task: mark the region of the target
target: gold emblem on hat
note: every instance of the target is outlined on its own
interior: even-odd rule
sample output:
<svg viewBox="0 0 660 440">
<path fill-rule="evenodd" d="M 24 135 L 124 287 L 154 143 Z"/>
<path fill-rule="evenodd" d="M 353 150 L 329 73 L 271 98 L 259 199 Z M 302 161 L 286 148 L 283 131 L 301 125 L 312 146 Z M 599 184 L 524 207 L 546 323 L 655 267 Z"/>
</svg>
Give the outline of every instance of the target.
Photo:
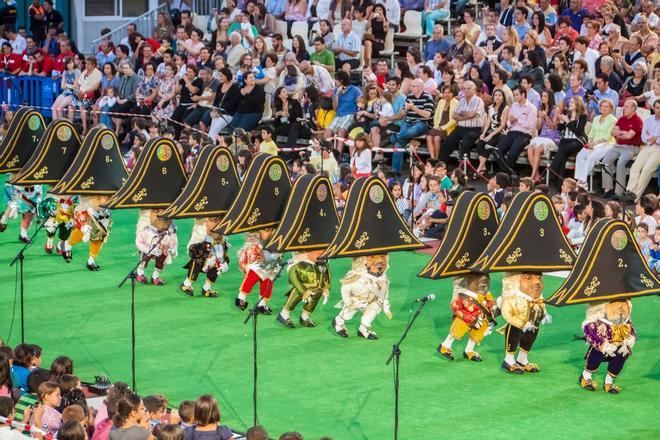
<svg viewBox="0 0 660 440">
<path fill-rule="evenodd" d="M 47 173 L 48 175 L 48 166 L 43 166 L 42 168 L 33 174 L 33 176 L 35 179 L 39 179 L 43 178 Z"/>
<path fill-rule="evenodd" d="M 369 236 L 367 232 L 365 230 L 360 236 L 358 240 L 356 240 L 355 245 L 354 243 L 355 248 L 360 249 L 365 246 L 367 241 L 369 240 Z"/>
<path fill-rule="evenodd" d="M 136 203 L 142 201 L 147 195 L 147 190 L 146 188 L 142 188 L 140 191 L 132 196 L 132 201 Z"/>
<path fill-rule="evenodd" d="M 95 183 L 94 177 L 92 176 L 91 176 L 83 182 L 80 186 L 81 186 L 81 189 L 87 189 L 94 185 Z"/>
<path fill-rule="evenodd" d="M 519 258 L 522 257 L 522 252 L 520 247 L 517 247 L 511 254 L 506 257 L 506 263 L 510 265 L 518 261 Z"/>
<path fill-rule="evenodd" d="M 597 276 L 594 276 L 591 280 L 589 285 L 584 289 L 584 295 L 586 296 L 590 296 L 597 292 L 596 291 L 598 287 L 601 284 Z"/>
</svg>

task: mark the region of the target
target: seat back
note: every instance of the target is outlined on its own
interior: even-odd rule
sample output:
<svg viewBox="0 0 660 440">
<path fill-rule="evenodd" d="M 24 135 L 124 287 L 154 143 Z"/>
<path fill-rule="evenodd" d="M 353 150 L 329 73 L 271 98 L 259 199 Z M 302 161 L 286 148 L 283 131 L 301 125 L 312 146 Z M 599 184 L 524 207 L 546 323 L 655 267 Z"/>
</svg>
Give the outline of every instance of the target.
<svg viewBox="0 0 660 440">
<path fill-rule="evenodd" d="M 421 18 L 422 16 L 420 11 L 407 10 L 404 15 L 403 21 L 406 29 L 405 33 L 409 35 L 422 35 Z"/>
</svg>

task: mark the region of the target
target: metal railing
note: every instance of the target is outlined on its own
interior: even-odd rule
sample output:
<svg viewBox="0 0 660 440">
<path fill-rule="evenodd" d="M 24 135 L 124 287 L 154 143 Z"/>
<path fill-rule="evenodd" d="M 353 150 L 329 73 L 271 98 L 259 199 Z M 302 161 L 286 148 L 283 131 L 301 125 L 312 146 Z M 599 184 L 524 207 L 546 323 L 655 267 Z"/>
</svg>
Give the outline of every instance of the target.
<svg viewBox="0 0 660 440">
<path fill-rule="evenodd" d="M 199 15 L 211 15 L 213 9 L 220 9 L 223 0 L 193 0 L 191 10 L 195 13 Z"/>
<path fill-rule="evenodd" d="M 146 37 L 151 37 L 154 29 L 156 27 L 158 14 L 163 11 L 167 11 L 167 3 L 161 3 L 156 7 L 129 21 L 125 24 L 114 29 L 109 33 L 92 41 L 90 44 L 90 53 L 95 55 L 98 51 L 98 48 L 101 42 L 106 39 L 109 39 L 115 43 L 116 46 L 123 38 L 127 36 L 127 29 L 130 24 L 135 24 L 138 32 Z"/>
<path fill-rule="evenodd" d="M 60 93 L 61 80 L 49 77 L 33 76 L 19 76 L 0 74 L 0 102 L 4 105 L 8 105 L 10 109 L 15 109 L 22 105 L 26 105 L 38 109 L 43 116 L 49 118 L 52 114 L 51 107 L 57 97 Z"/>
</svg>

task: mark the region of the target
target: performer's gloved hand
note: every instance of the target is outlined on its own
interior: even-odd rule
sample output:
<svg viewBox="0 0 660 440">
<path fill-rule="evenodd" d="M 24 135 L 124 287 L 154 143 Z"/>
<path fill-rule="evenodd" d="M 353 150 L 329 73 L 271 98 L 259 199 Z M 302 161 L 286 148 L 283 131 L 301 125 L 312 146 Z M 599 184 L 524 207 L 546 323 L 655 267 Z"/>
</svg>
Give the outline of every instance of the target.
<svg viewBox="0 0 660 440">
<path fill-rule="evenodd" d="M 327 294 L 329 293 L 324 292 L 323 297 L 323 305 L 327 304 L 329 295 Z"/>
<path fill-rule="evenodd" d="M 526 322 L 522 329 L 523 332 L 532 332 L 536 330 L 537 328 L 531 321 L 527 321 L 529 322 Z"/>
<path fill-rule="evenodd" d="M 482 326 L 484 322 L 484 318 L 483 315 L 480 315 L 479 317 L 474 320 L 474 323 L 473 328 L 476 329 L 480 329 Z"/>
<path fill-rule="evenodd" d="M 52 234 L 56 231 L 57 225 L 57 224 L 54 218 L 49 218 L 44 224 L 44 229 L 45 229 L 47 233 Z"/>
<path fill-rule="evenodd" d="M 386 315 L 388 319 L 392 319 L 393 315 L 390 308 L 390 303 L 386 299 L 383 305 L 383 310 Z"/>
<path fill-rule="evenodd" d="M 18 216 L 17 202 L 16 201 L 13 201 L 9 202 L 6 209 L 6 213 L 8 218 L 13 219 L 17 218 Z"/>
<path fill-rule="evenodd" d="M 219 268 L 220 272 L 224 273 L 228 271 L 228 264 L 225 262 L 224 262 L 220 264 Z"/>
<path fill-rule="evenodd" d="M 605 342 L 602 346 L 601 351 L 602 352 L 608 356 L 612 357 L 616 356 L 617 346 L 609 342 Z"/>
<path fill-rule="evenodd" d="M 543 324 L 551 324 L 552 322 L 552 316 L 546 312 L 541 322 Z"/>
<path fill-rule="evenodd" d="M 158 257 L 162 255 L 163 253 L 162 249 L 161 248 L 157 246 L 151 250 L 151 255 Z"/>
<path fill-rule="evenodd" d="M 64 223 L 65 228 L 70 229 L 72 229 L 73 228 L 75 223 L 74 222 L 73 220 L 70 220 Z"/>
<path fill-rule="evenodd" d="M 81 231 L 83 234 L 82 241 L 86 243 L 89 242 L 92 228 L 91 226 L 86 224 L 87 225 L 82 226 Z"/>
<path fill-rule="evenodd" d="M 367 308 L 368 304 L 366 301 L 356 301 L 356 308 L 361 309 Z"/>
<path fill-rule="evenodd" d="M 630 355 L 631 351 L 629 347 L 629 346 L 624 344 L 619 347 L 617 351 L 620 354 L 624 356 L 626 356 Z"/>
</svg>

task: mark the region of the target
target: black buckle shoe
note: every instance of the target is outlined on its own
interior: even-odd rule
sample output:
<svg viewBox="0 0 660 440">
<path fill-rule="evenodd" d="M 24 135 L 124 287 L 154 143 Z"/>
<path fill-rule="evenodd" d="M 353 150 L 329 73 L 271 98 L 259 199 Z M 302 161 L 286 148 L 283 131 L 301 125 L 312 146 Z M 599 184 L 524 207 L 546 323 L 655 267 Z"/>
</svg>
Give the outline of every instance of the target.
<svg viewBox="0 0 660 440">
<path fill-rule="evenodd" d="M 190 297 L 193 297 L 193 288 L 190 286 L 186 286 L 185 284 L 181 284 L 179 289 L 182 292 L 186 295 Z"/>
<path fill-rule="evenodd" d="M 288 318 L 284 318 L 281 314 L 278 314 L 276 319 L 279 323 L 288 328 L 295 328 L 295 326 L 292 321 Z"/>
<path fill-rule="evenodd" d="M 265 315 L 272 315 L 272 311 L 268 306 L 264 304 L 257 307 L 258 314 L 259 313 Z"/>
<path fill-rule="evenodd" d="M 239 310 L 244 311 L 246 310 L 248 306 L 248 302 L 237 297 L 235 300 L 235 305 Z"/>
<path fill-rule="evenodd" d="M 312 328 L 316 327 L 316 324 L 310 319 L 303 319 L 302 316 L 299 320 L 300 323 L 303 327 Z"/>
<path fill-rule="evenodd" d="M 204 297 L 211 298 L 216 298 L 218 297 L 218 293 L 212 289 L 205 290 L 207 289 L 202 289 L 202 294 Z"/>
<path fill-rule="evenodd" d="M 22 242 L 26 244 L 32 243 L 31 242 L 30 238 L 20 235 L 19 234 L 18 240 Z"/>
<path fill-rule="evenodd" d="M 349 336 L 347 331 L 346 328 L 342 328 L 338 330 L 337 331 L 336 320 L 334 318 L 331 324 L 335 332 L 340 336 L 344 338 L 348 338 L 348 336 Z"/>
<path fill-rule="evenodd" d="M 69 250 L 62 253 L 62 256 L 65 261 L 65 262 L 70 263 L 72 260 L 72 252 L 73 251 Z"/>
<path fill-rule="evenodd" d="M 378 338 L 376 333 L 371 331 L 368 331 L 366 335 L 362 333 L 362 331 L 358 329 L 358 336 L 365 339 L 370 340 L 377 340 Z"/>
<path fill-rule="evenodd" d="M 88 270 L 93 271 L 99 271 L 101 267 L 94 263 L 90 264 L 88 262 L 86 266 Z"/>
</svg>

